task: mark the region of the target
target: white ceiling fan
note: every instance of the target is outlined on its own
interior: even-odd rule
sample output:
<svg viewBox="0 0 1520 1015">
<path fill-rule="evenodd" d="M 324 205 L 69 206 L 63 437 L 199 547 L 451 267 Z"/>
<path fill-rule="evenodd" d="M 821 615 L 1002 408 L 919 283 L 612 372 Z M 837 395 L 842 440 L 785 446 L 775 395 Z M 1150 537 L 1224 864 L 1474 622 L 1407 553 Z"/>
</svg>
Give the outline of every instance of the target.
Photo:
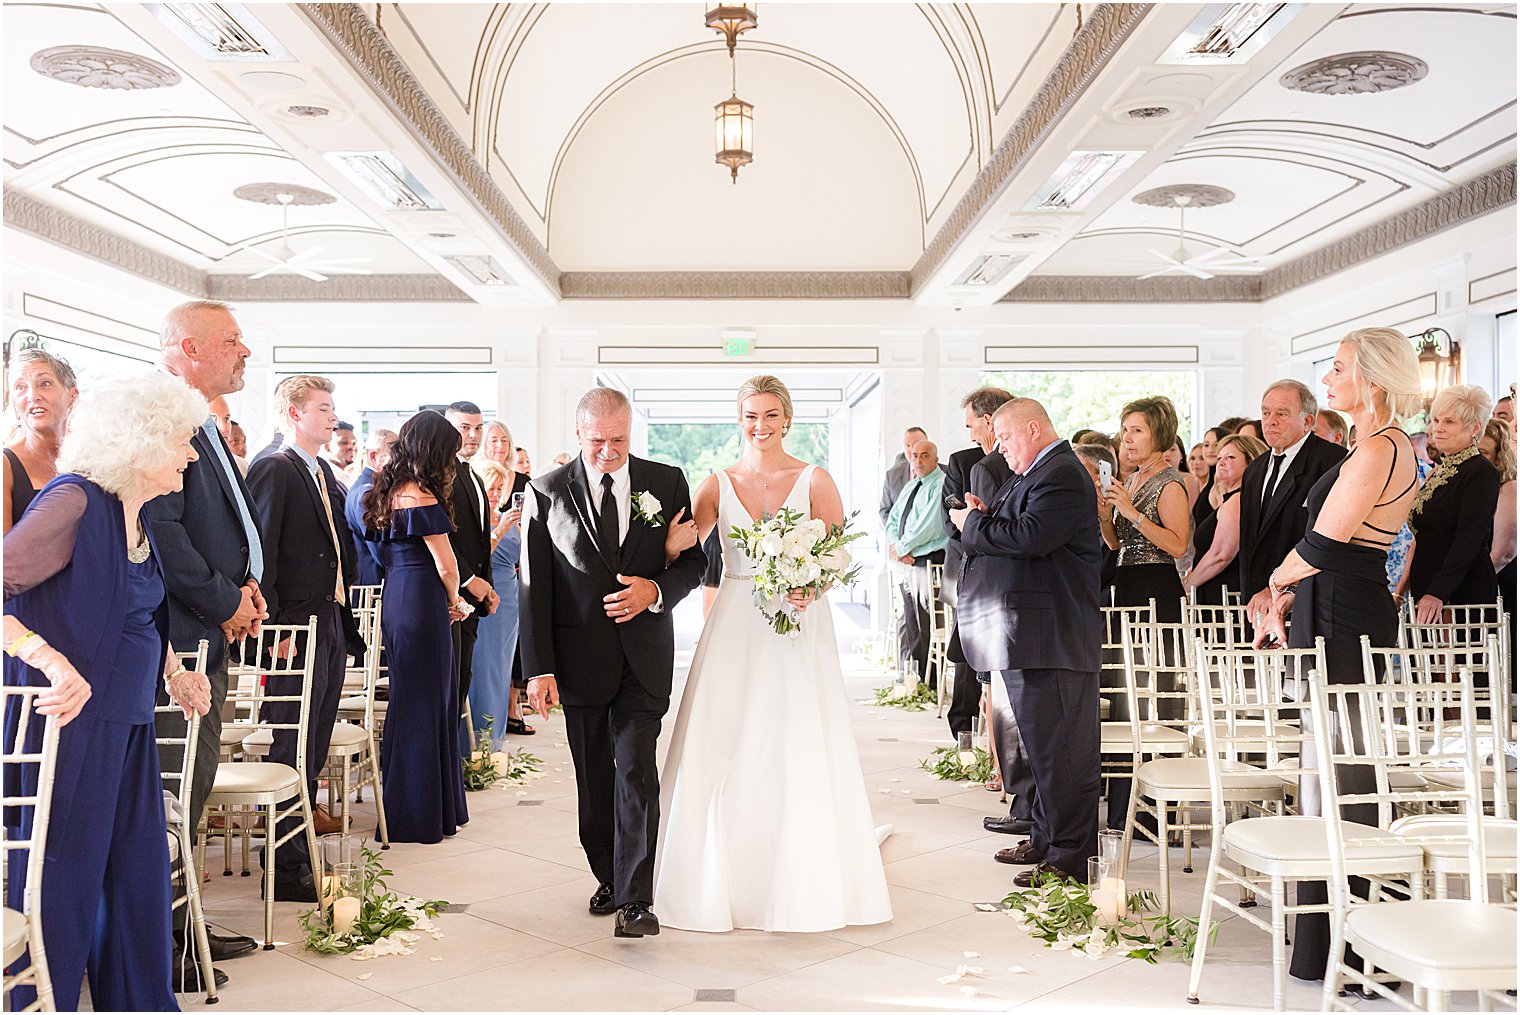
<svg viewBox="0 0 1520 1015">
<path fill-rule="evenodd" d="M 1200 279 L 1211 279 L 1217 273 L 1234 269 L 1257 269 L 1264 258 L 1249 255 L 1230 246 L 1218 246 L 1190 256 L 1186 246 L 1185 212 L 1192 200 L 1191 195 L 1178 193 L 1172 196 L 1173 202 L 1179 213 L 1178 248 L 1169 254 L 1148 247 L 1148 252 L 1163 262 L 1164 266 L 1147 274 L 1140 275 L 1139 279 L 1148 279 L 1170 274 L 1188 274 Z"/>
<path fill-rule="evenodd" d="M 272 274 L 284 271 L 303 276 L 315 282 L 327 281 L 329 275 L 338 274 L 364 275 L 371 274 L 371 270 L 351 266 L 374 260 L 368 257 L 341 258 L 324 261 L 315 260 L 324 248 L 318 245 L 296 253 L 289 243 L 288 232 L 288 210 L 295 198 L 295 194 L 282 192 L 274 195 L 275 201 L 280 205 L 282 212 L 281 245 L 272 252 L 262 250 L 250 243 L 243 244 L 233 249 L 230 253 L 249 252 L 271 263 L 249 277 L 253 280 L 259 280 Z"/>
</svg>

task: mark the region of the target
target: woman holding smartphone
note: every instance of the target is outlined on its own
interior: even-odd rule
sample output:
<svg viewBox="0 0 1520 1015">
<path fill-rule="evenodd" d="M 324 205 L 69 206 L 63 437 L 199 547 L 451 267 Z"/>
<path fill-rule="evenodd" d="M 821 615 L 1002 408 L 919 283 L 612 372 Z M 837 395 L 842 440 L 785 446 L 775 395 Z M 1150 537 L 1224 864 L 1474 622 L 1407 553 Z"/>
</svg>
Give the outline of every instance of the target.
<svg viewBox="0 0 1520 1015">
<path fill-rule="evenodd" d="M 487 459 L 472 464 L 485 485 L 488 502 L 493 506 L 492 547 L 493 586 L 501 600 L 494 614 L 481 617 L 473 659 L 474 675 L 469 694 L 471 718 L 477 734 L 484 729 L 489 717 L 492 722 L 492 751 L 501 750 L 506 734 L 530 734 L 536 731 L 524 723 L 514 680 L 514 664 L 517 656 L 519 593 L 517 567 L 521 549 L 520 521 L 523 493 L 515 489 L 518 480 L 525 488 L 529 478 L 512 472 L 499 462 Z"/>
</svg>

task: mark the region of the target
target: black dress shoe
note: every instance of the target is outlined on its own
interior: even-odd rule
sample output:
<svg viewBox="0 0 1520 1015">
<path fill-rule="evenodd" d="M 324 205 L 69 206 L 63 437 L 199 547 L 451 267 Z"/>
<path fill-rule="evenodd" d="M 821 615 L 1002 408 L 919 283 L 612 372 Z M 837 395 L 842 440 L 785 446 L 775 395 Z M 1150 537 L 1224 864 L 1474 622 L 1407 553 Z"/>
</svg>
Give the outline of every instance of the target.
<svg viewBox="0 0 1520 1015">
<path fill-rule="evenodd" d="M 984 830 L 991 832 L 1020 835 L 1028 835 L 1032 829 L 1032 823 L 1028 820 L 1015 818 L 1011 817 L 985 817 L 983 821 Z"/>
<path fill-rule="evenodd" d="M 615 937 L 635 937 L 656 936 L 661 932 L 657 917 L 646 904 L 635 902 L 622 907 L 618 912 L 615 929 Z"/>
<path fill-rule="evenodd" d="M 311 878 L 307 876 L 299 879 L 276 880 L 274 900 L 278 902 L 295 902 L 315 904 L 318 900 L 314 884 Z M 264 898 L 264 885 L 261 881 L 261 898 Z"/>
<path fill-rule="evenodd" d="M 1019 873 L 1014 880 L 1014 885 L 1019 888 L 1030 888 L 1035 886 L 1036 879 L 1040 879 L 1048 875 L 1053 875 L 1060 878 L 1066 878 L 1070 876 L 1064 871 L 1052 865 L 1042 861 L 1038 865 Z"/>
<path fill-rule="evenodd" d="M 610 883 L 601 883 L 589 901 L 589 912 L 594 915 L 611 915 L 619 910 L 614 901 L 614 889 Z"/>
<path fill-rule="evenodd" d="M 198 963 L 194 959 L 175 954 L 171 968 L 171 988 L 177 993 L 198 993 L 205 990 Z M 214 970 L 215 985 L 219 989 L 229 981 L 227 975 L 219 970 Z"/>
<path fill-rule="evenodd" d="M 251 953 L 257 949 L 257 942 L 250 937 L 239 935 L 224 935 L 208 932 L 208 939 L 213 963 L 217 963 Z"/>
</svg>

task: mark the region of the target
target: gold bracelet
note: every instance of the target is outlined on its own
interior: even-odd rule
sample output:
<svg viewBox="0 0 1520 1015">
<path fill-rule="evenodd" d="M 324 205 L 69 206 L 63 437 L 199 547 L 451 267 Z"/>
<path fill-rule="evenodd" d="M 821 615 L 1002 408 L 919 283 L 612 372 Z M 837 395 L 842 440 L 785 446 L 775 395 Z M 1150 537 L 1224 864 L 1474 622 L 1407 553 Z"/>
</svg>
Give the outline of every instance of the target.
<svg viewBox="0 0 1520 1015">
<path fill-rule="evenodd" d="M 12 657 L 17 657 L 20 647 L 33 639 L 42 640 L 41 635 L 34 631 L 28 630 L 4 648 L 6 654 Z"/>
</svg>

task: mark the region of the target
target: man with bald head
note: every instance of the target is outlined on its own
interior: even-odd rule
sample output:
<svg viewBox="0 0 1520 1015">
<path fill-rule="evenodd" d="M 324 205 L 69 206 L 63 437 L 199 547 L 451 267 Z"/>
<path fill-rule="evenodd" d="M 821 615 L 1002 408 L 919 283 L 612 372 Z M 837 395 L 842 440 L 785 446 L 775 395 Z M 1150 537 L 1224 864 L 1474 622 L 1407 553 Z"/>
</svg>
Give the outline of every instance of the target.
<svg viewBox="0 0 1520 1015">
<path fill-rule="evenodd" d="M 946 474 L 939 466 L 937 446 L 924 438 L 908 448 L 909 479 L 893 503 L 886 522 L 887 550 L 897 576 L 903 603 L 903 621 L 899 636 L 899 660 L 904 666 L 912 662 L 921 678 L 926 675 L 929 644 L 929 563 L 943 563 L 948 537 L 942 526 L 939 509 Z"/>
<path fill-rule="evenodd" d="M 257 631 L 267 615 L 260 584 L 264 573 L 265 550 L 248 488 L 213 414 L 191 438 L 197 457 L 185 468 L 182 489 L 154 500 L 147 507 L 168 596 L 169 638 L 178 649 L 192 651 L 202 639 L 209 643 L 207 671 L 211 681 L 212 705 L 200 724 L 195 776 L 190 795 L 190 823 L 195 828 L 215 779 L 220 751 L 221 713 L 228 687 L 227 644 Z M 231 310 L 223 303 L 198 299 L 170 310 L 160 331 L 162 369 L 182 379 L 210 401 L 242 389 L 249 350 Z M 213 960 L 225 959 L 255 948 L 250 938 L 212 936 Z M 185 736 L 185 719 L 177 714 L 158 716 L 161 736 Z M 181 748 L 163 749 L 164 770 L 178 770 Z M 194 982 L 195 970 L 176 971 L 176 984 Z M 160 688 L 159 704 L 169 701 Z"/>
<path fill-rule="evenodd" d="M 967 555 L 960 586 L 958 619 L 968 663 L 1004 682 L 1020 731 L 1036 787 L 1030 839 L 1016 847 L 1010 862 L 1033 865 L 1014 880 L 1017 887 L 1028 887 L 1044 872 L 1085 879 L 1087 858 L 1097 853 L 1097 811 L 1100 788 L 1100 733 L 1098 699 L 1101 638 L 1099 583 L 1101 560 L 1096 493 L 1092 480 L 1068 443 L 1059 437 L 1044 408 L 1031 398 L 1013 398 L 993 415 L 994 436 L 1013 475 L 989 503 L 971 493 L 967 507 L 950 512 Z"/>
</svg>

